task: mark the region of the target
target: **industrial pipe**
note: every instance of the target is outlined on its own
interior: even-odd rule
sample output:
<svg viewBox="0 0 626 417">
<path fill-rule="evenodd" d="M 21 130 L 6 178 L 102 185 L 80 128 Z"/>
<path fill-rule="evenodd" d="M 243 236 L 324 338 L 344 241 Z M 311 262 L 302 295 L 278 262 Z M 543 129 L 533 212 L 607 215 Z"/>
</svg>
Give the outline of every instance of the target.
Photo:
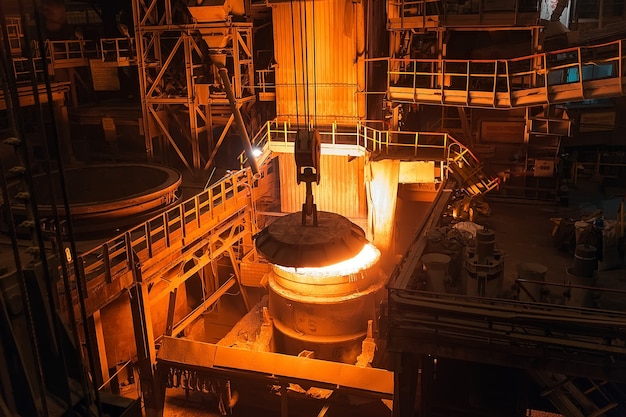
<svg viewBox="0 0 626 417">
<path fill-rule="evenodd" d="M 554 10 L 553 11 L 550 17 L 550 21 L 559 21 L 563 12 L 568 5 L 569 4 L 569 0 L 558 0 Z"/>
<path fill-rule="evenodd" d="M 253 175 L 257 176 L 259 172 L 257 163 L 252 151 L 252 145 L 246 130 L 245 125 L 236 101 L 228 75 L 228 71 L 226 67 L 220 67 L 219 70 L 220 76 L 234 116 L 237 127 L 238 127 L 243 147 L 248 157 L 248 159 Z"/>
</svg>

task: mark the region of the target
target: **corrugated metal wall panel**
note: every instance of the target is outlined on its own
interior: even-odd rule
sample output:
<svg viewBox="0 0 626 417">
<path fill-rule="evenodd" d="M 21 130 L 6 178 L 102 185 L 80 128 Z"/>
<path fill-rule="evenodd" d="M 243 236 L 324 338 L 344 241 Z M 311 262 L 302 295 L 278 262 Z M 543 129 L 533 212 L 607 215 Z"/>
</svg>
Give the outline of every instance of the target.
<svg viewBox="0 0 626 417">
<path fill-rule="evenodd" d="M 365 117 L 364 106 L 359 105 L 359 100 L 365 99 L 357 94 L 359 81 L 358 72 L 362 70 L 362 66 L 356 64 L 358 43 L 364 28 L 363 15 L 358 8 L 363 6 L 344 0 L 326 0 L 275 4 L 273 8 L 274 46 L 275 58 L 278 65 L 276 69 L 276 97 L 277 117 L 282 118 L 290 118 L 294 123 L 305 124 L 307 113 L 314 124 L 327 124 L 335 121 L 349 123 Z"/>
<path fill-rule="evenodd" d="M 330 211 L 352 219 L 367 218 L 367 206 L 364 179 L 364 171 L 365 157 L 358 157 L 351 160 L 346 156 L 328 155 L 321 155 L 320 164 L 320 185 L 313 184 L 313 195 L 318 211 Z M 306 188 L 304 183 L 297 184 L 295 159 L 293 154 L 279 153 L 281 211 L 286 212 L 300 211 L 305 200 Z"/>
</svg>

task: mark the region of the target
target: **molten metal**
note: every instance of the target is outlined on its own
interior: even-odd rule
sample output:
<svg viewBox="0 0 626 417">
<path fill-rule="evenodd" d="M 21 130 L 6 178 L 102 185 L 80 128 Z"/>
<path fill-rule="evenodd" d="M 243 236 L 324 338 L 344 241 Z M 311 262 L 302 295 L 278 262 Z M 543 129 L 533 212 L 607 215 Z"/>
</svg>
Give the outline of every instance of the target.
<svg viewBox="0 0 626 417">
<path fill-rule="evenodd" d="M 367 243 L 359 253 L 352 258 L 330 265 L 316 268 L 312 267 L 304 267 L 298 268 L 276 265 L 275 267 L 283 270 L 289 273 L 300 276 L 303 279 L 311 278 L 315 279 L 327 277 L 345 276 L 355 274 L 360 271 L 369 268 L 379 260 L 380 256 L 380 251 L 370 243 Z"/>
<path fill-rule="evenodd" d="M 300 212 L 286 215 L 277 219 L 255 237 L 257 250 L 273 267 L 267 278 L 269 289 L 269 313 L 273 320 L 275 346 L 278 352 L 297 355 L 304 351 L 313 352 L 315 358 L 354 364 L 361 351 L 361 343 L 366 336 L 368 325 L 376 316 L 376 311 L 384 295 L 385 277 L 378 264 L 382 253 L 372 243 L 368 242 L 362 229 L 343 216 L 335 213 L 318 211 L 318 226 L 302 225 Z"/>
</svg>

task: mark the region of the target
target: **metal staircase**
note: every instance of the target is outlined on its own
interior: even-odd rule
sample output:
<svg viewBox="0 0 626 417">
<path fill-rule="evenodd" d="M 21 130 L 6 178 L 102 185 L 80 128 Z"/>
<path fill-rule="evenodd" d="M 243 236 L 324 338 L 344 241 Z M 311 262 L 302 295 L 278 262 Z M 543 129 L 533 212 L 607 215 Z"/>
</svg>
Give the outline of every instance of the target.
<svg viewBox="0 0 626 417">
<path fill-rule="evenodd" d="M 626 406 L 623 401 L 625 397 L 621 387 L 617 384 L 606 381 L 600 381 L 584 378 L 575 378 L 544 370 L 532 370 L 528 373 L 543 389 L 541 395 L 546 398 L 566 417 L 616 417 L 626 415 Z"/>
<path fill-rule="evenodd" d="M 462 188 L 464 188 L 469 195 L 474 196 L 482 195 L 498 187 L 500 183 L 499 178 L 487 176 L 483 171 L 483 165 L 471 152 L 467 147 L 459 147 L 459 151 L 451 152 L 448 162 L 448 168 Z"/>
<path fill-rule="evenodd" d="M 560 190 L 560 179 L 558 173 L 561 144 L 570 134 L 571 120 L 552 115 L 531 116 L 529 111 L 527 110 L 523 142 L 516 142 L 500 144 L 497 157 L 485 161 L 486 166 L 497 172 L 501 170 L 506 179 L 502 184 L 499 190 L 502 196 L 528 199 L 533 200 L 557 201 L 562 194 Z M 508 159 L 504 158 L 507 153 L 510 155 Z"/>
</svg>

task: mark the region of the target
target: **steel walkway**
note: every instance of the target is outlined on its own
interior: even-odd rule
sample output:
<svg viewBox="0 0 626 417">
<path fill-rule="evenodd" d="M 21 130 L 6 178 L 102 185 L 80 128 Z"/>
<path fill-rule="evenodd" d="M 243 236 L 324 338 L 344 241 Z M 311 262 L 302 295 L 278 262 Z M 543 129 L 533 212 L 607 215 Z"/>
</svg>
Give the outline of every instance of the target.
<svg viewBox="0 0 626 417">
<path fill-rule="evenodd" d="M 344 128 L 333 125 L 325 130 L 320 130 L 322 149 L 337 150 L 347 146 L 357 147 L 363 152 L 369 152 L 372 159 L 426 160 L 440 162 L 441 169 L 440 180 L 446 179 L 449 175 L 453 175 L 460 187 L 465 189 L 469 195 L 476 196 L 486 193 L 497 188 L 500 183 L 499 177 L 487 175 L 483 170 L 483 164 L 468 148 L 448 133 L 436 132 L 424 132 L 394 131 L 378 129 L 358 122 L 354 127 Z M 285 121 L 272 120 L 268 122 L 252 140 L 254 146 L 263 151 L 257 162 L 262 163 L 271 151 L 282 152 L 291 152 L 298 128 Z M 242 166 L 246 164 L 242 153 Z"/>
<path fill-rule="evenodd" d="M 238 251 L 237 258 L 245 256 L 245 250 L 241 243 L 245 241 L 247 250 L 252 250 L 252 236 L 255 231 L 252 215 L 252 176 L 249 170 L 242 170 L 224 179 L 215 185 L 144 223 L 139 225 L 76 257 L 79 273 L 71 273 L 70 284 L 75 307 L 78 300 L 77 290 L 80 289 L 88 316 L 98 311 L 136 283 L 139 270 L 141 282 L 162 281 L 168 282 L 156 293 L 152 291 L 150 303 L 153 303 L 166 296 L 191 275 L 213 260 L 224 254 L 235 255 L 234 250 Z M 196 266 L 182 273 L 174 269 L 193 259 Z M 228 286 L 235 284 L 229 280 Z"/>
<path fill-rule="evenodd" d="M 252 250 L 251 235 L 255 233 L 251 211 L 253 203 L 253 179 L 249 170 L 242 170 L 223 180 L 212 187 L 156 217 L 76 257 L 79 271 L 70 277 L 70 284 L 75 305 L 78 299 L 77 288 L 81 290 L 88 316 L 99 310 L 117 297 L 125 289 L 133 285 L 136 279 L 133 266 L 139 266 L 142 281 L 158 280 L 171 268 L 193 258 L 199 249 L 209 253 L 200 265 L 205 264 L 219 255 L 233 251 L 233 246 L 243 240 L 247 241 L 248 250 Z M 334 129 L 321 135 L 326 144 L 340 146 L 349 142 L 386 157 L 397 156 L 435 159 L 443 162 L 442 172 L 445 177 L 451 172 L 464 178 L 468 192 L 474 195 L 487 192 L 497 186 L 498 181 L 482 174 L 480 161 L 464 146 L 447 134 L 439 133 L 388 132 L 357 125 L 354 131 L 340 133 Z M 269 122 L 254 142 L 268 151 L 272 143 L 288 144 L 295 132 L 276 122 Z M 179 283 L 184 281 L 184 277 L 179 277 L 161 292 L 165 296 Z M 393 142 L 394 134 L 408 137 L 413 143 Z M 237 257 L 242 258 L 247 253 L 239 253 Z M 395 140 L 407 141 L 396 136 Z M 153 294 L 153 299 L 161 298 Z"/>
<path fill-rule="evenodd" d="M 412 59 L 389 59 L 388 81 L 387 86 L 390 101 L 506 109 L 540 105 L 561 103 L 620 96 L 625 93 L 626 75 L 625 39 L 598 45 L 575 47 L 512 59 L 494 60 Z"/>
</svg>

